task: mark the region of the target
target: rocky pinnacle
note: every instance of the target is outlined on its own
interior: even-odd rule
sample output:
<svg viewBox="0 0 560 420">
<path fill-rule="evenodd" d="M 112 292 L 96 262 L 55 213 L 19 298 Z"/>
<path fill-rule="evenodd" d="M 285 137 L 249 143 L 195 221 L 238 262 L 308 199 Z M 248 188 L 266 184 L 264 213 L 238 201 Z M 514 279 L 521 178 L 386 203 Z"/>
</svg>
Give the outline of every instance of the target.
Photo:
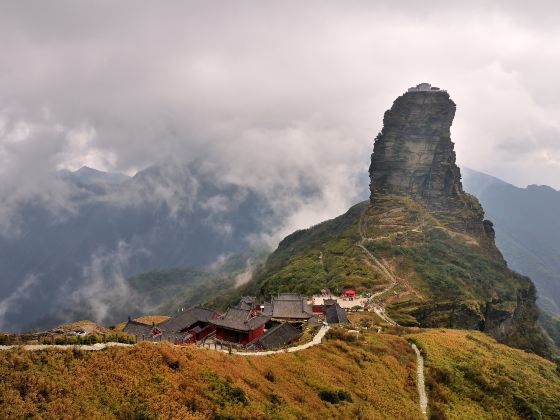
<svg viewBox="0 0 560 420">
<path fill-rule="evenodd" d="M 415 199 L 424 200 L 428 206 L 433 208 L 450 207 L 457 197 L 463 192 L 462 187 L 460 170 L 456 164 L 454 144 L 451 140 L 450 129 L 457 107 L 445 90 L 415 90 L 406 93 L 396 99 L 391 108 L 384 115 L 383 128 L 375 140 L 370 169 L 370 182 L 371 199 L 373 203 L 376 194 L 386 194 L 407 195 Z"/>
</svg>

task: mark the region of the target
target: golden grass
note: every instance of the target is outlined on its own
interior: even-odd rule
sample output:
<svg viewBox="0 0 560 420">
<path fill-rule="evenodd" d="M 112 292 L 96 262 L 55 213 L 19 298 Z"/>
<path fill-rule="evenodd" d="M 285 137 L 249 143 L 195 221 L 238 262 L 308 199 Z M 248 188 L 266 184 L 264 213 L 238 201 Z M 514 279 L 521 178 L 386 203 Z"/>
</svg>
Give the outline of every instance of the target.
<svg viewBox="0 0 560 420">
<path fill-rule="evenodd" d="M 427 379 L 430 407 L 434 418 L 504 419 L 527 418 L 560 418 L 560 373 L 554 363 L 535 355 L 497 343 L 494 339 L 482 333 L 474 331 L 432 329 L 407 336 L 416 342 L 426 355 Z"/>
<path fill-rule="evenodd" d="M 59 350 L 28 352 L 18 349 L 0 353 L 0 410 L 3 418 L 182 418 L 317 419 L 330 418 L 351 419 L 393 418 L 406 419 L 421 418 L 418 408 L 415 355 L 403 337 L 362 331 L 359 342 L 345 340 L 349 337 L 342 328 L 333 328 L 326 343 L 300 352 L 257 357 L 237 356 L 206 349 L 147 343 L 125 348 L 112 348 L 98 352 Z M 554 364 L 537 356 L 499 344 L 493 339 L 479 332 L 434 329 L 414 331 L 405 337 L 417 343 L 426 356 L 426 377 L 432 418 L 469 419 L 488 418 L 560 418 L 560 374 Z M 346 391 L 352 400 L 332 404 L 321 399 L 320 391 Z"/>
<path fill-rule="evenodd" d="M 328 418 L 420 418 L 415 385 L 415 359 L 410 347 L 402 338 L 386 335 L 376 335 L 376 339 L 353 343 L 331 339 L 324 344 L 301 352 L 259 357 L 244 357 L 196 348 L 144 343 L 130 348 L 112 348 L 99 352 L 77 352 L 57 350 L 30 352 L 16 350 L 0 353 L 0 410 L 4 418 L 38 417 L 47 418 L 261 418 L 303 419 Z M 328 403 L 319 398 L 319 391 L 326 390 L 346 390 L 353 402 Z"/>
<path fill-rule="evenodd" d="M 349 312 L 347 315 L 350 322 L 354 325 L 370 328 L 374 328 L 377 326 L 386 326 L 387 322 L 380 317 L 374 312 L 364 311 L 360 311 L 358 312 Z"/>
</svg>

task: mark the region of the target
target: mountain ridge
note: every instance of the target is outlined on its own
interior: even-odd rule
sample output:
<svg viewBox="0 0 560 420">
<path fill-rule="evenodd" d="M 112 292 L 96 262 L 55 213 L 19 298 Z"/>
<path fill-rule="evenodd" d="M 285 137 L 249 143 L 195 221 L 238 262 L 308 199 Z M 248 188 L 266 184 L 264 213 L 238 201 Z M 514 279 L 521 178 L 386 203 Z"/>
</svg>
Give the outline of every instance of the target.
<svg viewBox="0 0 560 420">
<path fill-rule="evenodd" d="M 413 92 L 399 97 L 384 117 L 384 126 L 375 142 L 370 171 L 371 203 L 360 203 L 341 216 L 306 230 L 296 232 L 283 240 L 251 283 L 242 292 L 268 297 L 278 292 L 295 291 L 310 295 L 325 287 L 340 291 L 348 286 L 367 293 L 385 289 L 388 281 L 387 271 L 399 282 L 398 287 L 380 301 L 394 320 L 404 325 L 477 329 L 490 333 L 500 341 L 550 357 L 554 352 L 549 341 L 537 324 L 536 290 L 531 280 L 510 270 L 494 242 L 495 236 L 492 222 L 484 219 L 484 212 L 478 200 L 462 190 L 460 169 L 456 166 L 454 147 L 449 134 L 456 106 L 445 92 Z M 371 263 L 362 251 L 370 252 L 384 267 Z"/>
<path fill-rule="evenodd" d="M 493 221 L 496 232 L 496 242 L 512 269 L 530 277 L 535 283 L 539 292 L 539 305 L 554 316 L 560 316 L 560 244 L 558 240 L 560 236 L 560 224 L 556 215 L 560 213 L 560 192 L 548 186 L 528 186 L 524 188 L 517 187 L 497 178 L 468 168 L 464 173 L 464 183 L 468 191 L 478 196 L 484 206 L 486 213 Z"/>
</svg>

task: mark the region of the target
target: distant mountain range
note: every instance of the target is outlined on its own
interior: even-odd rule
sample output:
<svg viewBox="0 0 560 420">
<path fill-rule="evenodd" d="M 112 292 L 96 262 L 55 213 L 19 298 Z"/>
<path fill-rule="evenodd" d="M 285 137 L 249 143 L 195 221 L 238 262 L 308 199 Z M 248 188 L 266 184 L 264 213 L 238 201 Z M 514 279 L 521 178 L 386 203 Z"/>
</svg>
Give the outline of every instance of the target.
<svg viewBox="0 0 560 420">
<path fill-rule="evenodd" d="M 539 297 L 538 304 L 552 315 L 560 316 L 560 192 L 547 186 L 531 185 L 525 188 L 520 188 L 489 175 L 469 169 L 463 169 L 463 183 L 465 190 L 478 197 L 488 217 L 494 224 L 497 245 L 511 268 L 531 278 L 537 287 Z"/>
<path fill-rule="evenodd" d="M 76 171 L 60 170 L 58 175 L 68 181 L 82 186 L 101 185 L 105 184 L 112 185 L 118 185 L 130 180 L 132 178 L 122 173 L 114 173 L 101 171 L 85 166 Z"/>
<path fill-rule="evenodd" d="M 70 210 L 64 214 L 53 214 L 41 204 L 30 202 L 20 208 L 21 232 L 13 236 L 0 236 L 0 329 L 15 330 L 47 326 L 60 321 L 60 314 L 71 308 L 76 316 L 90 317 L 100 321 L 112 322 L 114 308 L 134 308 L 135 300 L 125 278 L 142 272 L 180 267 L 202 267 L 219 262 L 231 255 L 246 251 L 275 218 L 266 200 L 254 191 L 219 179 L 201 163 L 182 166 L 153 166 L 130 177 L 122 174 L 106 173 L 85 167 L 75 172 L 61 171 L 55 176 L 71 188 Z"/>
</svg>

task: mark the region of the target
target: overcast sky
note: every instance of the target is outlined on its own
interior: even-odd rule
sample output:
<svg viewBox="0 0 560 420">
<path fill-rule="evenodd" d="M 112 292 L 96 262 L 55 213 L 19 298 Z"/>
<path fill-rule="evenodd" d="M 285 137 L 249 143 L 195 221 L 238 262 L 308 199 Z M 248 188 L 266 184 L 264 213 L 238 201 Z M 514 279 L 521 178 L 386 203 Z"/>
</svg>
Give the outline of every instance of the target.
<svg viewBox="0 0 560 420">
<path fill-rule="evenodd" d="M 1 1 L 0 8 L 0 189 L 4 196 L 23 198 L 32 194 L 46 194 L 45 174 L 61 168 L 76 169 L 83 165 L 131 174 L 151 164 L 169 160 L 187 161 L 197 158 L 218 164 L 228 178 L 271 193 L 282 182 L 289 186 L 307 179 L 321 183 L 325 199 L 309 210 L 313 220 L 340 212 L 354 198 L 356 178 L 367 170 L 374 138 L 381 128 L 383 112 L 410 86 L 425 81 L 448 90 L 458 108 L 452 131 L 459 163 L 497 176 L 519 186 L 536 183 L 560 188 L 560 7 L 557 2 L 506 2 L 489 7 L 486 1 L 450 6 L 450 2 L 391 2 L 307 1 L 202 1 L 67 1 Z"/>
</svg>

